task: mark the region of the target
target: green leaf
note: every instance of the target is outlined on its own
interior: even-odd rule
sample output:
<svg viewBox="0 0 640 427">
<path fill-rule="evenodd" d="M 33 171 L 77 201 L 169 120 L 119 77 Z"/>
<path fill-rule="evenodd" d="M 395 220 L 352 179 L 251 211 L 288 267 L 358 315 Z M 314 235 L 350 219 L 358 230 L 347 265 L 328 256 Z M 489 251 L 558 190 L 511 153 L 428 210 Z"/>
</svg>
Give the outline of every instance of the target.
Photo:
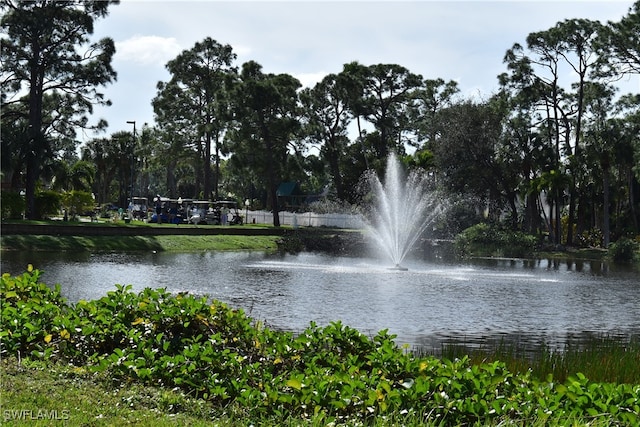
<svg viewBox="0 0 640 427">
<path fill-rule="evenodd" d="M 303 386 L 302 382 L 300 380 L 291 378 L 293 379 L 289 379 L 286 383 L 287 386 L 297 390 L 301 390 Z"/>
<path fill-rule="evenodd" d="M 14 291 L 8 291 L 6 292 L 5 293 L 5 298 L 7 299 L 11 298 L 15 298 L 17 297 L 17 293 Z"/>
</svg>

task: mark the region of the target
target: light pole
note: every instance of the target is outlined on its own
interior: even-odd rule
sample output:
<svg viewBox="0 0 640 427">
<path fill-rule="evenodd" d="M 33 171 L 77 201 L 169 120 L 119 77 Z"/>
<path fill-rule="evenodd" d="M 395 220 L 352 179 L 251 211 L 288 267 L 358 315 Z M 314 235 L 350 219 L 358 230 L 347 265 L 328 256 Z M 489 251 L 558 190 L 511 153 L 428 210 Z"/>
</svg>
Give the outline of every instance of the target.
<svg viewBox="0 0 640 427">
<path fill-rule="evenodd" d="M 245 202 L 245 221 L 244 219 L 245 224 L 248 224 L 248 209 L 250 204 L 250 200 L 248 199 L 246 199 Z"/>
<path fill-rule="evenodd" d="M 131 170 L 130 185 L 131 183 L 130 190 L 130 205 L 133 205 L 133 201 L 134 183 L 133 179 L 134 177 L 134 162 L 135 152 L 136 130 L 136 121 L 128 121 L 125 123 L 134 125 L 133 126 L 133 141 L 131 155 Z"/>
</svg>

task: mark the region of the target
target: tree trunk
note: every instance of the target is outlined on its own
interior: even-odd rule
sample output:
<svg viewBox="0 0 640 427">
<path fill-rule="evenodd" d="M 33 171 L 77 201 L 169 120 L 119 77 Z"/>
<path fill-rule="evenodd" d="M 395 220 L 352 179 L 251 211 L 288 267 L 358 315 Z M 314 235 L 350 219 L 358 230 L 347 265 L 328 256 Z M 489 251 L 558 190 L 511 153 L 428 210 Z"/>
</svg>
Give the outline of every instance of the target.
<svg viewBox="0 0 640 427">
<path fill-rule="evenodd" d="M 531 193 L 527 195 L 523 221 L 523 230 L 530 234 L 537 234 L 539 230 L 540 216 L 538 209 L 538 197 L 535 193 Z"/>
<path fill-rule="evenodd" d="M 25 185 L 26 207 L 25 217 L 32 220 L 36 219 L 35 198 L 35 191 L 37 179 L 37 172 L 38 164 L 37 157 L 33 153 L 29 153 L 26 160 L 26 174 Z"/>
<path fill-rule="evenodd" d="M 562 194 L 561 190 L 556 190 L 556 200 L 554 205 L 555 211 L 555 240 L 554 240 L 556 244 L 562 244 L 562 237 L 561 212 Z"/>
<path fill-rule="evenodd" d="M 273 157 L 273 145 L 268 130 L 263 126 L 263 136 L 266 149 L 266 163 L 267 169 L 268 191 L 268 196 L 271 200 L 271 207 L 273 214 L 273 223 L 274 227 L 280 227 L 279 212 L 279 208 L 277 194 L 278 183 L 276 181 L 276 168 Z"/>
<path fill-rule="evenodd" d="M 577 185 L 575 175 L 572 174 L 571 179 L 571 186 L 569 190 L 569 198 L 570 196 L 569 205 L 568 215 L 567 222 L 567 236 L 566 245 L 572 245 L 574 240 L 573 231 L 573 226 L 575 223 L 575 217 L 577 193 Z"/>
<path fill-rule="evenodd" d="M 336 145 L 334 141 L 331 141 L 328 152 L 328 159 L 331 172 L 333 179 L 334 184 L 336 191 L 336 195 L 339 200 L 344 200 L 344 192 L 340 170 L 339 166 L 338 149 L 334 146 Z"/>
<path fill-rule="evenodd" d="M 42 133 L 43 86 L 44 78 L 44 72 L 40 64 L 41 59 L 40 54 L 40 46 L 38 40 L 33 40 L 31 48 L 33 53 L 33 58 L 31 63 L 30 72 L 29 103 L 29 131 L 28 146 L 26 157 L 26 180 L 25 184 L 26 206 L 26 219 L 36 219 L 35 196 L 36 184 L 39 177 L 40 170 L 40 163 L 44 154 L 44 149 L 45 139 Z"/>
<path fill-rule="evenodd" d="M 220 150 L 219 139 L 220 137 L 219 132 L 216 132 L 215 139 L 215 167 L 213 179 L 213 188 L 214 200 L 217 200 L 219 197 L 219 189 L 220 167 Z"/>
<path fill-rule="evenodd" d="M 555 208 L 554 210 L 555 204 L 555 197 L 551 197 L 548 193 L 546 197 L 549 208 L 548 231 L 549 229 L 549 242 L 552 243 L 557 244 L 556 237 L 557 234 L 555 228 Z"/>
<path fill-rule="evenodd" d="M 212 197 L 211 184 L 211 144 L 212 140 L 211 136 L 211 132 L 207 129 L 205 136 L 204 164 L 204 174 L 203 185 L 204 189 L 203 193 L 204 195 L 204 199 L 207 200 Z M 207 117 L 207 126 L 209 126 L 209 117 Z"/>
<path fill-rule="evenodd" d="M 549 241 L 552 241 L 553 232 L 552 225 L 552 207 L 550 210 L 550 217 L 547 217 L 547 215 L 541 199 L 539 195 L 535 199 L 536 206 L 536 210 L 541 212 L 546 229 L 549 234 Z"/>
<path fill-rule="evenodd" d="M 368 170 L 370 169 L 367 157 L 366 152 L 362 139 L 362 131 L 360 119 L 360 115 L 357 115 L 356 118 L 358 130 L 358 139 L 360 142 L 362 148 L 362 152 L 366 169 Z"/>
<path fill-rule="evenodd" d="M 169 192 L 173 197 L 178 193 L 175 177 L 175 170 L 177 163 L 177 159 L 172 156 L 169 161 L 167 165 L 166 176 L 166 185 Z"/>
<path fill-rule="evenodd" d="M 583 113 L 585 77 L 586 70 L 580 70 L 579 74 L 580 76 L 578 88 L 578 102 L 576 123 L 575 136 L 575 145 L 573 155 L 577 159 L 581 151 L 580 145 L 581 131 L 581 124 Z M 572 176 L 570 194 L 570 202 L 568 216 L 567 245 L 571 245 L 573 242 L 573 224 L 580 221 L 579 217 L 576 221 L 575 214 L 578 195 L 578 190 L 580 183 L 576 182 L 576 169 L 572 167 Z M 582 60 L 582 55 L 579 53 L 580 60 Z"/>
<path fill-rule="evenodd" d="M 631 171 L 627 174 L 629 175 L 629 202 L 634 230 L 637 233 L 639 229 L 639 224 L 638 213 L 636 209 L 637 202 L 636 201 L 636 191 L 638 187 L 638 183 Z"/>
<path fill-rule="evenodd" d="M 610 193 L 609 188 L 610 180 L 609 171 L 610 167 L 609 166 L 608 161 L 604 161 L 602 166 L 603 174 L 603 238 L 603 242 L 604 248 L 608 248 L 610 240 L 610 224 L 609 203 Z"/>
<path fill-rule="evenodd" d="M 507 195 L 509 202 L 508 201 L 511 211 L 511 226 L 512 230 L 516 231 L 518 228 L 518 210 L 516 204 L 516 200 L 517 196 L 514 194 L 507 194 Z"/>
</svg>

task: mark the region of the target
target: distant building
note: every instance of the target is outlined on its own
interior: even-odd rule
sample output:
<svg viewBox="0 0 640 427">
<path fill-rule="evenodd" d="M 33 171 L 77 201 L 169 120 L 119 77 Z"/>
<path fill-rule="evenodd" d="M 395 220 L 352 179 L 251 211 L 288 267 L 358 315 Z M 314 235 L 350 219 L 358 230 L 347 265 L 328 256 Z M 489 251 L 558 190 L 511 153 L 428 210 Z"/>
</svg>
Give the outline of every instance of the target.
<svg viewBox="0 0 640 427">
<path fill-rule="evenodd" d="M 293 212 L 300 211 L 306 211 L 312 203 L 319 201 L 327 197 L 328 193 L 329 187 L 325 187 L 321 193 L 317 194 L 305 194 L 301 189 L 297 182 L 282 182 L 277 190 L 278 204 L 280 210 Z"/>
<path fill-rule="evenodd" d="M 302 192 L 298 183 L 296 182 L 282 182 L 277 189 L 278 205 L 281 210 L 290 211 L 299 211 L 303 206 L 307 196 Z"/>
</svg>

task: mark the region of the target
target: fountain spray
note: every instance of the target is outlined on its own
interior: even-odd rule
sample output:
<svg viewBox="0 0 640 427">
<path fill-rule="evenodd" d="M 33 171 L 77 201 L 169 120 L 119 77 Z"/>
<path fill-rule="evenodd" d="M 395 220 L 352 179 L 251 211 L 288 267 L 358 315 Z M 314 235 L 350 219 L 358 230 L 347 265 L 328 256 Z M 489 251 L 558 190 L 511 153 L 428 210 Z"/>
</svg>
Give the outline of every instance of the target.
<svg viewBox="0 0 640 427">
<path fill-rule="evenodd" d="M 393 263 L 392 269 L 407 270 L 401 263 L 425 230 L 443 212 L 443 205 L 434 192 L 429 190 L 428 177 L 425 173 L 415 170 L 405 175 L 401 164 L 396 155 L 392 153 L 387 158 L 384 185 L 376 174 L 370 174 L 369 183 L 376 199 L 367 227 L 370 236 L 377 245 Z"/>
</svg>

